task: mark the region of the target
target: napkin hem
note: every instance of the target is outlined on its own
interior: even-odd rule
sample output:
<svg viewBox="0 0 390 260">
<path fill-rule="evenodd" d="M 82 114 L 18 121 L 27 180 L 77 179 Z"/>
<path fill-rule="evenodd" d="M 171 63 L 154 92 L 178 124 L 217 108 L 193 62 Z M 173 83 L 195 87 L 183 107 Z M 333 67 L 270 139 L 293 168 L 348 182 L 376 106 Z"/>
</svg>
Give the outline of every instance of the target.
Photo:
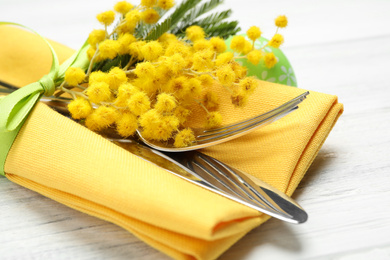
<svg viewBox="0 0 390 260">
<path fill-rule="evenodd" d="M 270 218 L 268 215 L 263 214 L 258 217 L 249 218 L 250 224 L 245 223 L 244 228 L 239 228 L 240 232 L 225 237 L 209 240 L 197 238 L 167 230 L 161 228 L 131 217 L 125 215 L 119 212 L 94 202 L 84 201 L 80 204 L 88 205 L 89 204 L 104 208 L 110 212 L 110 214 L 102 214 L 98 211 L 91 210 L 90 208 L 80 206 L 75 203 L 70 203 L 68 198 L 63 200 L 60 197 L 67 196 L 79 197 L 72 194 L 46 187 L 35 182 L 7 172 L 6 176 L 9 180 L 19 185 L 29 189 L 62 204 L 91 216 L 96 217 L 114 224 L 125 229 L 138 238 L 156 249 L 161 251 L 175 259 L 181 259 L 185 260 L 192 259 L 204 260 L 215 259 L 227 250 L 251 230 L 257 227 Z M 166 240 L 166 236 L 181 236 L 180 243 L 175 244 L 176 248 L 169 246 L 170 239 Z M 159 234 L 166 233 L 161 236 L 151 230 L 159 230 Z M 196 249 L 187 247 L 189 244 L 194 245 Z M 222 240 L 226 241 L 223 244 L 218 242 Z M 191 240 L 191 243 L 185 240 Z M 148 235 L 153 233 L 154 236 Z M 163 243 L 168 240 L 167 244 Z M 141 226 L 141 228 L 136 228 Z M 215 250 L 210 250 L 212 248 Z"/>
<path fill-rule="evenodd" d="M 285 192 L 289 196 L 291 196 L 310 167 L 329 135 L 339 118 L 343 112 L 343 104 L 339 103 L 338 102 L 337 96 L 328 112 L 320 123 L 312 136 L 303 151 L 293 172 L 290 179 Z M 309 160 L 303 160 L 304 156 L 309 156 Z M 332 122 L 333 123 L 330 125 L 326 123 Z M 319 140 L 321 142 L 316 145 L 316 144 Z M 301 169 L 302 165 L 305 167 Z M 302 173 L 296 173 L 300 171 Z"/>
</svg>

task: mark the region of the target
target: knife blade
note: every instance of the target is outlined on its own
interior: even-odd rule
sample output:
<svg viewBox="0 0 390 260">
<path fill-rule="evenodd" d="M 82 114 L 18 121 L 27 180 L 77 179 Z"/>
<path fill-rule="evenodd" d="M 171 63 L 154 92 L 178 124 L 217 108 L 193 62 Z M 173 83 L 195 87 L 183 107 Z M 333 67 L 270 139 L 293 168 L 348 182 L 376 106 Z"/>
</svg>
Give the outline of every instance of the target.
<svg viewBox="0 0 390 260">
<path fill-rule="evenodd" d="M 297 224 L 306 222 L 308 215 L 299 204 L 285 194 L 262 181 L 250 175 L 223 163 L 214 158 L 202 153 L 198 151 L 193 151 L 177 153 L 161 152 L 133 140 L 126 139 L 125 141 L 112 141 L 117 145 L 139 157 L 161 167 L 179 177 L 201 187 L 259 211 L 271 216 L 287 222 Z"/>
</svg>

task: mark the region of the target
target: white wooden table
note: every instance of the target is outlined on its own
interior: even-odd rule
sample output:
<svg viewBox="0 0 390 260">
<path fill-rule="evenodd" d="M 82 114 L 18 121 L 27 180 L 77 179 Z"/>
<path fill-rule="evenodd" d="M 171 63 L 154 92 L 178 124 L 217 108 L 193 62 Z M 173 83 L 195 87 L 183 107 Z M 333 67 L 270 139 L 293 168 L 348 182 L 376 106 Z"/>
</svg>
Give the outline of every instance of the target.
<svg viewBox="0 0 390 260">
<path fill-rule="evenodd" d="M 233 18 L 240 20 L 242 29 L 246 30 L 251 25 L 260 25 L 265 36 L 274 34 L 273 19 L 280 14 L 286 14 L 289 18 L 290 25 L 284 32 L 286 42 L 283 48 L 294 67 L 300 88 L 338 95 L 340 102 L 345 103 L 345 110 L 293 197 L 309 212 L 309 221 L 301 225 L 292 225 L 273 219 L 251 232 L 225 253 L 219 259 L 338 259 L 342 260 L 359 259 L 390 259 L 390 104 L 390 1 L 377 0 L 311 1 L 304 0 L 246 1 L 228 0 L 224 5 L 234 10 Z M 164 255 L 158 252 L 117 226 L 81 213 L 0 178 L 0 259 L 169 259 Z M 116 2 L 111 0 L 99 1 L 0 0 L 0 20 L 19 22 L 36 30 L 45 36 L 76 49 L 82 44 L 87 34 L 98 25 L 94 18 L 96 14 L 110 8 Z"/>
</svg>

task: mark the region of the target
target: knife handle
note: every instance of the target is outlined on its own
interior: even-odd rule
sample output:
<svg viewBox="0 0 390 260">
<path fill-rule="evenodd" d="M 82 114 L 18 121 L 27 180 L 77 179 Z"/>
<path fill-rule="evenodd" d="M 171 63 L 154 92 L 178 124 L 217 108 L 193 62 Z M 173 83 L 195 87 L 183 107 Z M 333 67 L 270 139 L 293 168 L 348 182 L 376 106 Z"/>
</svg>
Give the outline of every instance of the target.
<svg viewBox="0 0 390 260">
<path fill-rule="evenodd" d="M 184 167 L 190 172 L 214 188 L 230 196 L 238 199 L 245 204 L 274 217 L 293 223 L 304 223 L 308 218 L 307 214 L 296 202 L 280 191 L 256 178 L 256 183 L 252 180 L 254 176 L 248 177 L 248 174 L 227 165 L 214 158 L 196 151 L 181 153 L 163 153 L 179 166 Z"/>
</svg>

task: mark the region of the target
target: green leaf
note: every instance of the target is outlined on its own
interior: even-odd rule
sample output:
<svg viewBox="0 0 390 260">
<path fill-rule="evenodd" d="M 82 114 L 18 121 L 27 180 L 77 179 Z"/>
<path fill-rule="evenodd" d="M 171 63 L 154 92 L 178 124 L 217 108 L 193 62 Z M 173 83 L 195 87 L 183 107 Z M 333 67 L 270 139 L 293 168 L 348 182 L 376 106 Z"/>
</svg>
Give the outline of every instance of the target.
<svg viewBox="0 0 390 260">
<path fill-rule="evenodd" d="M 234 22 L 224 22 L 219 24 L 219 25 L 209 28 L 205 30 L 206 33 L 209 37 L 218 36 L 225 39 L 232 35 L 234 35 L 241 30 L 238 26 L 238 22 L 236 21 L 232 21 Z"/>
<path fill-rule="evenodd" d="M 163 34 L 168 31 L 171 27 L 171 19 L 169 18 L 163 22 L 155 26 L 149 33 L 145 38 L 145 40 L 156 40 Z"/>
<path fill-rule="evenodd" d="M 189 11 L 197 5 L 201 0 L 184 0 L 175 10 L 175 11 L 162 22 L 153 27 L 146 35 L 140 36 L 146 40 L 157 40 L 160 36 L 166 32 L 167 32 L 183 19 L 187 13 L 191 13 Z M 211 0 L 214 1 L 216 0 Z"/>
<path fill-rule="evenodd" d="M 138 39 L 143 39 L 144 33 L 144 29 L 145 29 L 143 25 L 142 27 L 140 22 L 136 27 L 133 35 Z"/>
<path fill-rule="evenodd" d="M 227 10 L 222 12 L 212 14 L 200 20 L 196 21 L 200 27 L 201 26 L 202 28 L 206 27 L 208 28 L 212 25 L 216 25 L 220 23 L 231 15 L 232 11 L 231 10 Z"/>
<path fill-rule="evenodd" d="M 199 18 L 203 15 L 209 12 L 223 2 L 223 0 L 210 0 L 210 1 L 192 9 L 191 12 L 187 13 L 180 22 L 177 27 L 171 29 L 171 32 L 181 38 L 185 37 L 185 30 L 189 27 L 193 25 L 197 25 L 203 28 L 206 33 L 208 37 L 219 36 L 223 38 L 227 38 L 232 35 L 233 35 L 239 31 L 238 22 L 235 21 L 231 22 L 224 22 L 231 14 L 231 10 L 227 10 L 220 12 L 214 13 L 202 18 Z"/>
<path fill-rule="evenodd" d="M 222 0 L 212 0 L 206 3 L 205 3 L 199 7 L 198 7 L 182 19 L 181 23 L 185 24 L 190 23 L 202 15 L 210 11 L 215 8 L 224 1 Z"/>
<path fill-rule="evenodd" d="M 183 27 L 175 29 L 174 33 L 180 37 L 184 37 L 185 33 L 185 31 L 188 27 L 193 25 L 197 25 L 201 27 L 206 31 L 213 31 L 212 27 L 216 27 L 224 20 L 230 16 L 231 12 L 231 10 L 227 10 L 222 12 L 212 14 L 206 17 L 199 20 L 192 21 L 192 22 L 187 24 Z"/>
<path fill-rule="evenodd" d="M 200 0 L 184 0 L 180 5 L 171 15 L 169 18 L 171 19 L 171 28 L 177 24 L 180 20 L 184 18 L 186 14 L 198 4 L 202 1 Z"/>
<path fill-rule="evenodd" d="M 95 64 L 92 70 L 93 71 L 100 70 L 104 72 L 106 72 L 110 70 L 111 68 L 116 66 L 119 67 L 124 67 L 128 63 L 130 59 L 130 55 L 119 55 L 113 59 L 108 59 L 101 62 Z"/>
</svg>

